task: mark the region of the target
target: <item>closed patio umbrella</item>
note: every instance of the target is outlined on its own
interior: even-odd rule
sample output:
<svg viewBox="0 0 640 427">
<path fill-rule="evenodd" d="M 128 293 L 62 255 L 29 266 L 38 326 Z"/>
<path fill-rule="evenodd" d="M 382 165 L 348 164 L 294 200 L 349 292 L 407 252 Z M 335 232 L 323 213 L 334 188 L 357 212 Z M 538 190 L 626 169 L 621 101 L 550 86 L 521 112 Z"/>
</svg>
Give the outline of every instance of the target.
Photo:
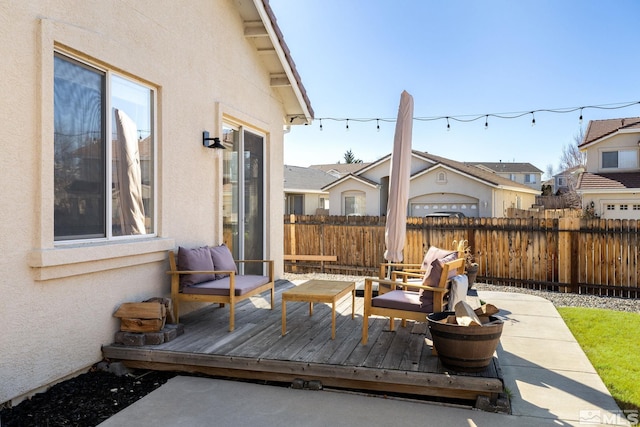
<svg viewBox="0 0 640 427">
<path fill-rule="evenodd" d="M 409 185 L 411 165 L 411 152 L 413 109 L 413 97 L 404 90 L 401 95 L 395 131 L 393 150 L 391 156 L 387 213 L 385 232 L 385 249 L 384 258 L 390 262 L 401 262 L 403 258 L 403 251 L 406 238 L 406 227 L 407 207 L 409 192 Z"/>
<path fill-rule="evenodd" d="M 118 163 L 115 179 L 115 186 L 119 193 L 120 217 L 120 235 L 146 234 L 145 225 L 145 217 L 142 192 L 141 168 L 136 123 L 121 110 L 115 109 L 115 114 L 117 134 L 117 147 L 115 151 Z"/>
</svg>

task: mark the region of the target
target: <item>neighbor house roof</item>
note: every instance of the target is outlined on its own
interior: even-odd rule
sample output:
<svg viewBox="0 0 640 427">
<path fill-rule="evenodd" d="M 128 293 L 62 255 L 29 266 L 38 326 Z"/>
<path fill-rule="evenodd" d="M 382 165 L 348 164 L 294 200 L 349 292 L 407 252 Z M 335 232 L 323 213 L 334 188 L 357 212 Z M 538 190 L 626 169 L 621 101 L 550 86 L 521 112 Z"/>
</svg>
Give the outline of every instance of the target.
<svg viewBox="0 0 640 427">
<path fill-rule="evenodd" d="M 325 192 L 337 185 L 348 180 L 354 180 L 362 183 L 366 185 L 374 188 L 380 185 L 380 184 L 372 180 L 365 177 L 354 174 L 348 174 L 330 183 L 322 188 Z"/>
<path fill-rule="evenodd" d="M 312 165 L 308 167 L 315 169 L 318 169 L 331 174 L 338 178 L 349 174 L 354 173 L 372 164 L 370 163 L 334 163 L 330 164 L 322 164 Z"/>
<path fill-rule="evenodd" d="M 623 130 L 629 130 L 636 129 L 640 132 L 640 117 L 633 117 L 629 118 L 623 118 L 600 120 L 590 120 L 583 142 L 578 146 L 582 148 L 604 137 L 609 136 Z"/>
<path fill-rule="evenodd" d="M 425 152 L 418 152 L 416 153 L 423 157 L 429 159 L 435 163 L 440 163 L 460 172 L 495 186 L 509 187 L 529 192 L 533 191 L 531 187 L 516 182 L 500 176 L 493 172 L 490 172 L 484 169 L 464 163 L 442 157 Z"/>
<path fill-rule="evenodd" d="M 542 173 L 542 171 L 530 163 L 502 162 L 466 162 L 465 164 L 488 169 L 496 173 Z"/>
<path fill-rule="evenodd" d="M 582 190 L 611 190 L 634 189 L 640 188 L 640 172 L 605 173 L 598 174 L 587 172 L 583 172 L 578 180 L 577 189 Z"/>
<path fill-rule="evenodd" d="M 298 191 L 303 192 L 322 191 L 321 188 L 336 180 L 336 177 L 318 169 L 300 167 L 296 166 L 284 165 L 284 188 L 285 192 L 289 192 Z"/>
</svg>

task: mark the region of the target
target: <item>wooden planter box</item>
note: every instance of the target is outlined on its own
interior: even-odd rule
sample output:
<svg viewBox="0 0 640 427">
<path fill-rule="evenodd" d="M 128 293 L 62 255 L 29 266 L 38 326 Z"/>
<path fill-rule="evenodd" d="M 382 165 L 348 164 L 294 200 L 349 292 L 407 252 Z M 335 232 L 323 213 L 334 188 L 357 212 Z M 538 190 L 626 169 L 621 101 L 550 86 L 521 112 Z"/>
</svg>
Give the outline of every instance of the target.
<svg viewBox="0 0 640 427">
<path fill-rule="evenodd" d="M 126 332 L 157 332 L 163 329 L 166 319 L 166 306 L 160 302 L 143 302 L 139 303 L 122 303 L 113 316 L 120 318 L 121 322 L 120 330 Z"/>
</svg>

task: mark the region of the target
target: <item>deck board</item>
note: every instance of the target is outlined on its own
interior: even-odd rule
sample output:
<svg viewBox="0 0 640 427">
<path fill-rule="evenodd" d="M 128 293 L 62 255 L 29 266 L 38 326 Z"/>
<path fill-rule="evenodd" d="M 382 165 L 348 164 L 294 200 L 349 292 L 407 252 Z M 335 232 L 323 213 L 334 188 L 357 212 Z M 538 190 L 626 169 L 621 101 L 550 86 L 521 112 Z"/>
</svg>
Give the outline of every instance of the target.
<svg viewBox="0 0 640 427">
<path fill-rule="evenodd" d="M 281 280 L 276 283 L 274 310 L 270 310 L 268 293 L 242 302 L 236 308 L 235 331 L 228 332 L 229 308 L 212 304 L 180 317 L 186 333 L 169 342 L 152 346 L 126 346 L 114 344 L 102 347 L 104 356 L 114 360 L 122 360 L 127 366 L 192 372 L 276 381 L 289 381 L 296 377 L 317 379 L 330 386 L 429 396 L 440 396 L 474 400 L 479 394 L 495 398 L 503 389 L 497 358 L 484 372 L 476 374 L 448 372 L 431 353 L 431 341 L 426 323 L 409 321 L 404 328 L 397 319 L 395 331 L 390 331 L 388 318 L 374 317 L 369 318 L 369 343 L 365 346 L 361 345 L 363 298 L 356 298 L 355 319 L 351 319 L 351 298 L 344 298 L 336 304 L 336 340 L 331 340 L 331 304 L 314 303 L 314 314 L 310 317 L 307 303 L 287 302 L 287 334 L 281 336 L 281 294 L 296 284 Z"/>
</svg>

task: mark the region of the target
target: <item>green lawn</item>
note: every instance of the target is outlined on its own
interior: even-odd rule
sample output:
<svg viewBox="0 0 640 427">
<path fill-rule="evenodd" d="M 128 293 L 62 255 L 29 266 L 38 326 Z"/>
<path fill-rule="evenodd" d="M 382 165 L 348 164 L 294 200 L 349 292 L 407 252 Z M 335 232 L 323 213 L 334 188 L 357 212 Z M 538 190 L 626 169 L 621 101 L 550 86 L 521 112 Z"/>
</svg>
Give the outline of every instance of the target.
<svg viewBox="0 0 640 427">
<path fill-rule="evenodd" d="M 559 312 L 621 409 L 640 409 L 640 313 L 632 313 L 601 309 L 568 307 L 559 307 Z"/>
</svg>

